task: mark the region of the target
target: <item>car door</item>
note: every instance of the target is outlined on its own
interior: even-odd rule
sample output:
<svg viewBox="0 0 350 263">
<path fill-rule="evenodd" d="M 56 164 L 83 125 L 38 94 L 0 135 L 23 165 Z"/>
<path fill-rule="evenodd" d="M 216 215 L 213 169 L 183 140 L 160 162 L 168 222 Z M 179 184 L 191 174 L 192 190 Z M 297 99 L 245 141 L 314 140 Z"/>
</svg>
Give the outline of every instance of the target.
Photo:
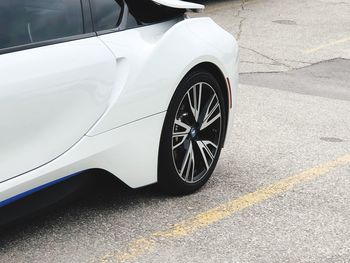
<svg viewBox="0 0 350 263">
<path fill-rule="evenodd" d="M 102 115 L 108 106 L 109 98 L 117 78 L 115 73 L 116 63 L 114 56 L 96 36 L 92 31 L 90 11 L 86 1 L 76 0 L 1 0 L 0 7 L 0 183 L 39 167 L 53 160 L 63 154 L 77 143 L 83 137 Z M 84 19 L 82 10 L 88 10 Z"/>
</svg>

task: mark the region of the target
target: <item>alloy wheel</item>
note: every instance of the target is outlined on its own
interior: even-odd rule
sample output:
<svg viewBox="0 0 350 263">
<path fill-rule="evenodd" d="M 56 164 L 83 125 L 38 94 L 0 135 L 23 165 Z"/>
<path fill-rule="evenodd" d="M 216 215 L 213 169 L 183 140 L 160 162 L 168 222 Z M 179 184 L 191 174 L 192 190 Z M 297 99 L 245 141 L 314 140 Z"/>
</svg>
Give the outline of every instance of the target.
<svg viewBox="0 0 350 263">
<path fill-rule="evenodd" d="M 172 134 L 172 153 L 174 166 L 180 178 L 187 183 L 193 184 L 201 180 L 209 170 L 213 163 L 216 157 L 220 143 L 220 138 L 222 126 L 222 118 L 220 101 L 216 92 L 207 82 L 199 82 L 194 85 L 185 93 L 177 110 L 175 117 Z"/>
</svg>

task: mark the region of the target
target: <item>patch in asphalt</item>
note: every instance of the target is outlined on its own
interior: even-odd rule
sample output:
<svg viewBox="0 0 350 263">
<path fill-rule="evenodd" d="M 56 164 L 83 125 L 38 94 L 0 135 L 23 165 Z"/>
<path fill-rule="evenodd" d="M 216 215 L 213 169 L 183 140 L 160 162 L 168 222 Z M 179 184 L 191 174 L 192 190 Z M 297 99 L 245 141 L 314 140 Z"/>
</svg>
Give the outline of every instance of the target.
<svg viewBox="0 0 350 263">
<path fill-rule="evenodd" d="M 339 138 L 331 137 L 322 137 L 319 139 L 327 142 L 343 142 L 345 141 Z"/>
<path fill-rule="evenodd" d="M 295 21 L 291 20 L 276 20 L 271 22 L 285 25 L 296 25 L 297 23 Z"/>
<path fill-rule="evenodd" d="M 245 84 L 289 91 L 292 92 L 329 98 L 350 101 L 350 60 L 346 59 L 338 58 L 336 59 L 328 60 L 305 67 L 287 72 L 269 73 L 244 73 L 240 75 L 240 82 Z"/>
</svg>

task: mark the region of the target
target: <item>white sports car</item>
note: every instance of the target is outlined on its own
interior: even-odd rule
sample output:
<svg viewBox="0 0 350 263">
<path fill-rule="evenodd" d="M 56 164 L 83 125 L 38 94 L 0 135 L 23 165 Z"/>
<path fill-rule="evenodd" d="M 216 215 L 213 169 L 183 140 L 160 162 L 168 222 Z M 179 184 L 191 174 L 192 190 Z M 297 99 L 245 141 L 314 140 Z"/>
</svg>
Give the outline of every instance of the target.
<svg viewBox="0 0 350 263">
<path fill-rule="evenodd" d="M 165 191 L 183 194 L 190 193 L 200 188 L 212 174 L 231 126 L 238 82 L 238 48 L 234 37 L 222 29 L 209 18 L 189 18 L 185 13 L 204 9 L 203 5 L 177 0 L 0 0 L 0 177 L 0 207 L 10 203 L 90 169 L 102 169 L 111 173 L 132 188 L 158 183 Z"/>
</svg>

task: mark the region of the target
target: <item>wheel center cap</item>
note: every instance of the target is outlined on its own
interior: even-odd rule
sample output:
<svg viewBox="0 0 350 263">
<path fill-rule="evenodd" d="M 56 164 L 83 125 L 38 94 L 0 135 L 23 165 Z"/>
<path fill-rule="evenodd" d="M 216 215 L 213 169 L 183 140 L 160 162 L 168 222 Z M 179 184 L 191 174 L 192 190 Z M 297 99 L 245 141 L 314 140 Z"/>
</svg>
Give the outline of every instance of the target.
<svg viewBox="0 0 350 263">
<path fill-rule="evenodd" d="M 190 131 L 190 134 L 192 138 L 195 138 L 196 137 L 198 133 L 198 129 L 193 127 Z"/>
</svg>

